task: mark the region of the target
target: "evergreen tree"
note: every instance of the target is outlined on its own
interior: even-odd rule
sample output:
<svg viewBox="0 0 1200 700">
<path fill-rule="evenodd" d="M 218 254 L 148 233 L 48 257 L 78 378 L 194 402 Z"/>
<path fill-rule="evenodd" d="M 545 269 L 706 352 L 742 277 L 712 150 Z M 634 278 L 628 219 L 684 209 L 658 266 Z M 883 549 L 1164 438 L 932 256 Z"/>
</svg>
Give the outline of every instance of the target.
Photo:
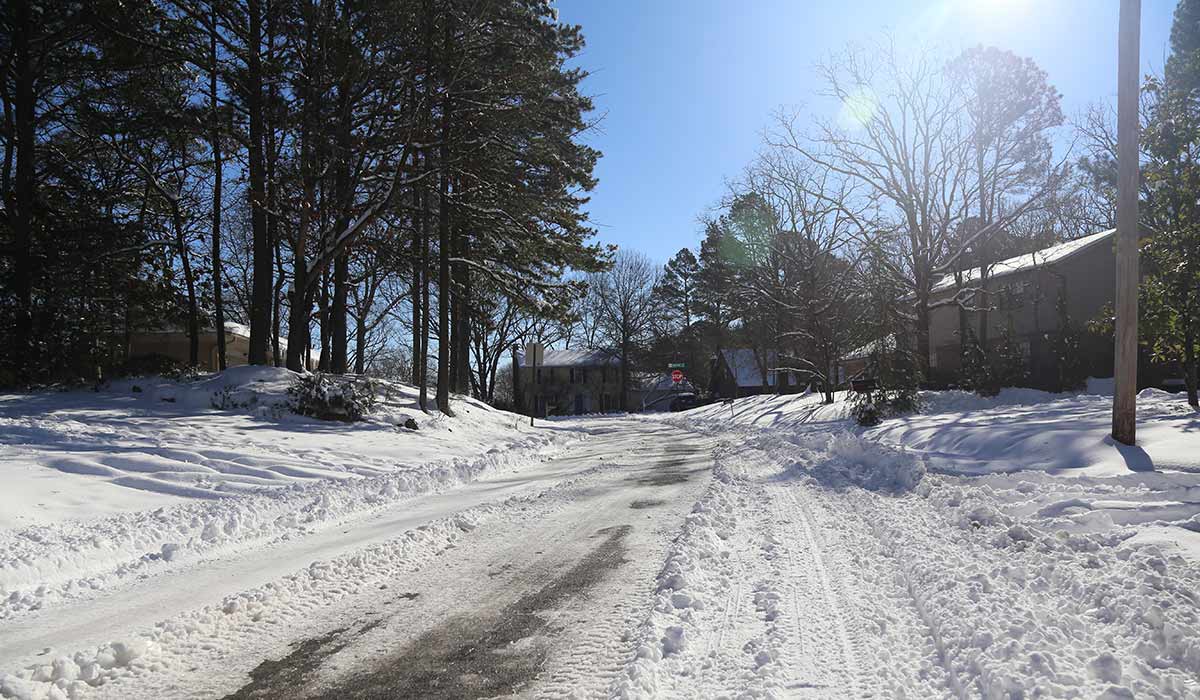
<svg viewBox="0 0 1200 700">
<path fill-rule="evenodd" d="M 1171 49 L 1162 80 L 1151 79 L 1145 89 L 1151 97 L 1143 146 L 1149 157 L 1144 173 L 1148 194 L 1143 218 L 1154 231 L 1143 253 L 1147 273 L 1141 286 L 1143 337 L 1149 341 L 1151 351 L 1160 358 L 1178 361 L 1183 366 L 1189 404 L 1200 407 L 1197 386 L 1197 340 L 1200 335 L 1200 204 L 1194 195 L 1200 186 L 1200 22 L 1200 1 L 1182 0 L 1177 7 L 1171 34 Z"/>
</svg>

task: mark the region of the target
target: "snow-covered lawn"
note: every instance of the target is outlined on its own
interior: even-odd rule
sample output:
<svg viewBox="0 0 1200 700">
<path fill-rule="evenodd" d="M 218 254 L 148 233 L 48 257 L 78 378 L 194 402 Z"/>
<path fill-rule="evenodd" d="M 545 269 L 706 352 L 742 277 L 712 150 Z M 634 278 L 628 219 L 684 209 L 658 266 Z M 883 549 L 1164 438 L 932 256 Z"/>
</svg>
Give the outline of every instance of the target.
<svg viewBox="0 0 1200 700">
<path fill-rule="evenodd" d="M 306 582 L 276 580 L 323 557 L 331 557 L 311 578 L 353 580 L 362 566 L 406 566 L 413 557 L 430 555 L 471 525 L 469 520 L 437 519 L 439 512 L 464 509 L 506 493 L 501 485 L 467 502 L 428 508 L 396 509 L 409 498 L 457 487 L 498 471 L 537 463 L 583 433 L 566 425 L 531 432 L 522 418 L 465 398 L 453 401 L 454 418 L 417 410 L 415 389 L 388 382 L 368 421 L 351 424 L 325 422 L 288 412 L 287 391 L 297 376 L 283 369 L 243 367 L 199 381 L 127 380 L 98 391 L 51 392 L 0 396 L 0 596 L 0 695 L 38 695 L 113 678 L 145 651 L 146 637 L 119 638 L 110 625 L 125 616 L 154 624 L 204 601 L 187 596 L 202 593 L 216 599 L 267 582 L 277 600 Z M 39 681 L 66 680 L 58 685 L 27 685 L 12 673 L 27 662 L 25 644 L 44 622 L 47 643 L 80 644 L 92 634 L 111 643 L 69 657 L 78 647 L 59 647 L 32 675 Z M 432 525 L 401 541 L 391 541 L 422 518 Z M 357 532 L 357 541 L 337 540 L 343 532 Z M 416 431 L 403 426 L 410 417 L 418 422 Z M 139 606 L 129 595 L 155 602 Z M 263 607 L 249 599 L 237 606 Z"/>
<path fill-rule="evenodd" d="M 863 430 L 852 423 L 844 400 L 827 407 L 813 396 L 754 397 L 705 407 L 665 420 L 721 437 L 716 481 L 690 518 L 665 565 L 633 659 L 611 689 L 622 697 L 758 696 L 1021 697 L 1200 697 L 1200 419 L 1180 397 L 1149 391 L 1139 396 L 1139 448 L 1117 448 L 1107 437 L 1111 397 L 1008 390 L 992 400 L 959 393 L 927 394 L 925 412 Z"/>
<path fill-rule="evenodd" d="M 921 412 L 891 419 L 874 428 L 860 429 L 849 419 L 851 404 L 846 394 L 837 394 L 834 404 L 824 404 L 818 396 L 752 396 L 729 404 L 713 404 L 687 413 L 687 419 L 707 424 L 766 430 L 795 440 L 847 430 L 871 442 L 898 448 L 917 456 L 928 471 L 947 477 L 965 477 L 955 483 L 982 490 L 1015 516 L 1051 518 L 1058 528 L 1093 531 L 1118 527 L 1143 526 L 1126 533 L 1157 540 L 1200 563 L 1200 414 L 1188 406 L 1183 396 L 1146 388 L 1138 397 L 1138 445 L 1128 448 L 1110 438 L 1112 397 L 1104 380 L 1093 380 L 1089 386 L 1096 393 L 1052 394 L 1030 389 L 1005 389 L 996 397 L 986 398 L 965 392 L 924 392 Z"/>
</svg>

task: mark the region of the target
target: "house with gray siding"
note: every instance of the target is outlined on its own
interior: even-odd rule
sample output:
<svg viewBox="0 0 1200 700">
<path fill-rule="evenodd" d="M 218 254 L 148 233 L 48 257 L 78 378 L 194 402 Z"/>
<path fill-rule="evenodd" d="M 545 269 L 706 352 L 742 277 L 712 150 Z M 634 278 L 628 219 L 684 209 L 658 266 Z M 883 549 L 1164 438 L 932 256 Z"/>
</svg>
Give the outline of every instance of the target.
<svg viewBox="0 0 1200 700">
<path fill-rule="evenodd" d="M 574 415 L 622 410 L 620 378 L 620 361 L 615 352 L 603 350 L 572 349 L 556 350 L 547 349 L 544 353 L 544 361 L 535 368 L 528 365 L 523 351 L 514 350 L 514 398 L 517 408 L 524 414 L 537 416 Z"/>
<path fill-rule="evenodd" d="M 956 295 L 966 308 L 987 307 L 987 334 L 989 346 L 998 344 L 1006 332 L 1017 343 L 1029 363 L 1031 382 L 1035 385 L 1052 384 L 1057 368 L 1053 352 L 1054 344 L 1065 322 L 1080 330 L 1100 315 L 1105 306 L 1113 303 L 1115 284 L 1114 230 L 1108 230 L 1000 261 L 989 266 L 985 280 L 979 267 L 963 272 L 960 280 L 950 273 L 934 283 L 930 304 L 930 376 L 936 379 L 953 377 L 961 368 L 961 326 L 963 322 L 978 336 L 981 313 L 973 310 L 961 311 Z M 1111 372 L 1111 347 L 1086 347 L 1089 356 L 1086 360 L 1101 372 L 1107 367 Z"/>
</svg>

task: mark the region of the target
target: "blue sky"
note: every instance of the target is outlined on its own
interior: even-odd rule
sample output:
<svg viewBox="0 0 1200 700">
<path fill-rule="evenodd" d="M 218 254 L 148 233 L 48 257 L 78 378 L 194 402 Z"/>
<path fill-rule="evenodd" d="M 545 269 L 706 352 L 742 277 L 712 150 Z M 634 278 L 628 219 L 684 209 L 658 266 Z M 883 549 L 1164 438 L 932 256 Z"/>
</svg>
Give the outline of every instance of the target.
<svg viewBox="0 0 1200 700">
<path fill-rule="evenodd" d="M 588 209 L 600 241 L 640 250 L 662 262 L 681 247 L 698 245 L 700 229 L 697 219 L 720 201 L 727 180 L 736 177 L 759 149 L 760 133 L 778 107 L 799 107 L 824 116 L 831 108 L 816 97 L 821 85 L 811 68 L 851 42 L 869 40 L 890 32 L 901 45 L 933 45 L 950 54 L 977 44 L 1000 46 L 1037 61 L 1063 96 L 1064 111 L 1070 120 L 1093 102 L 1115 99 L 1117 0 L 723 0 L 557 0 L 561 19 L 582 25 L 588 46 L 576 62 L 593 73 L 583 85 L 604 118 L 587 140 L 605 154 L 596 170 L 599 180 Z M 1174 0 L 1142 0 L 1142 72 L 1160 70 L 1165 58 Z"/>
</svg>

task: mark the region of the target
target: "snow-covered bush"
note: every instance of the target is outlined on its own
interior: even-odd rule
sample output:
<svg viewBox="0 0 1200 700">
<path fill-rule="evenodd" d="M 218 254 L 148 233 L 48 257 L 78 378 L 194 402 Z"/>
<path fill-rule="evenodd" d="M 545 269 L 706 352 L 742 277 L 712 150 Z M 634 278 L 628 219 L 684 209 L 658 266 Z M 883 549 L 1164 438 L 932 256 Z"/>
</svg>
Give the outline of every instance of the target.
<svg viewBox="0 0 1200 700">
<path fill-rule="evenodd" d="M 317 373 L 301 376 L 298 382 L 289 389 L 292 410 L 297 413 L 323 420 L 334 420 L 348 422 L 363 420 L 375 405 L 379 391 L 376 381 L 366 377 Z"/>
<path fill-rule="evenodd" d="M 152 377 L 157 376 L 169 379 L 184 381 L 190 381 L 198 376 L 197 369 L 179 362 L 168 356 L 157 353 L 152 353 L 128 358 L 124 363 L 114 370 L 113 377 Z"/>
<path fill-rule="evenodd" d="M 858 424 L 865 427 L 877 426 L 884 419 L 918 411 L 920 407 L 920 400 L 916 389 L 903 388 L 892 390 L 877 389 L 870 392 L 853 394 L 851 398 L 853 405 L 852 414 Z"/>
</svg>

